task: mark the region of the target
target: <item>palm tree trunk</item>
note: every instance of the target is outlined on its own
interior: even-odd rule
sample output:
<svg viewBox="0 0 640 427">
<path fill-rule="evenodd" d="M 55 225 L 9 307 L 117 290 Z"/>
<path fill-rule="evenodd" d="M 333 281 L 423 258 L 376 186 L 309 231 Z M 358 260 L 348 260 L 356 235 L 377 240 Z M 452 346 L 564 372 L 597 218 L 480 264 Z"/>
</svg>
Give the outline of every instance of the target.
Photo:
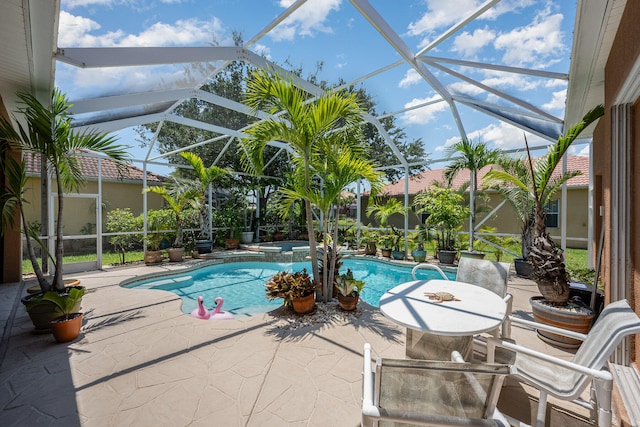
<svg viewBox="0 0 640 427">
<path fill-rule="evenodd" d="M 312 266 L 313 280 L 316 285 L 320 284 L 319 277 L 318 259 L 315 236 L 313 225 L 313 218 L 311 208 L 311 202 L 305 198 L 305 206 L 307 223 L 307 227 L 309 239 L 310 249 L 310 254 Z"/>
<path fill-rule="evenodd" d="M 332 280 L 329 289 L 329 299 L 333 299 L 333 283 L 335 280 L 336 266 L 338 258 L 338 234 L 339 214 L 340 206 L 339 203 L 336 207 L 335 223 L 333 233 L 332 245 L 333 249 L 333 256 L 331 260 L 330 271 L 330 276 Z"/>
<path fill-rule="evenodd" d="M 469 238 L 469 249 L 472 253 L 474 250 L 474 244 L 475 222 L 475 197 L 477 177 L 473 171 L 471 171 L 470 178 L 470 193 L 469 197 L 470 209 L 470 215 Z"/>
<path fill-rule="evenodd" d="M 59 170 L 55 168 L 56 179 L 58 195 L 57 194 L 58 204 L 58 212 L 56 228 L 56 238 L 55 261 L 55 271 L 52 286 L 57 292 L 64 292 L 63 271 L 64 243 L 63 240 L 63 218 L 64 196 L 63 197 L 64 190 Z"/>
<path fill-rule="evenodd" d="M 48 291 L 50 286 L 40 267 L 34 248 L 31 241 L 28 224 L 25 217 L 24 212 L 23 205 L 22 201 L 18 201 L 19 205 L 20 212 L 22 219 L 23 227 L 26 239 L 26 243 L 28 255 L 36 276 L 42 292 Z M 43 248 L 43 263 L 46 263 L 48 259 L 46 253 Z"/>
</svg>

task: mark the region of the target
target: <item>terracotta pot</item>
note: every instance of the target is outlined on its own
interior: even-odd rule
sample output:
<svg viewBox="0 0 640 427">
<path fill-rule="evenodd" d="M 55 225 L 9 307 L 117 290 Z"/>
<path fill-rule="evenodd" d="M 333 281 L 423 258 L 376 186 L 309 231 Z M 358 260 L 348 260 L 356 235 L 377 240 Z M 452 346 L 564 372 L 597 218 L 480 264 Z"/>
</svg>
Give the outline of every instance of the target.
<svg viewBox="0 0 640 427">
<path fill-rule="evenodd" d="M 162 262 L 162 252 L 160 251 L 151 251 L 149 250 L 145 252 L 144 257 L 144 263 L 148 265 L 160 263 Z"/>
<path fill-rule="evenodd" d="M 365 255 L 376 255 L 377 253 L 377 247 L 375 242 L 373 241 L 369 241 L 371 242 L 367 242 L 365 248 Z"/>
<path fill-rule="evenodd" d="M 306 296 L 300 298 L 296 298 L 292 299 L 292 305 L 295 312 L 299 314 L 305 314 L 310 312 L 314 310 L 315 304 L 315 294 L 313 293 Z"/>
<path fill-rule="evenodd" d="M 237 239 L 226 239 L 225 242 L 225 248 L 230 250 L 233 249 L 237 249 L 239 246 L 239 240 Z"/>
<path fill-rule="evenodd" d="M 53 335 L 57 342 L 62 343 L 71 341 L 78 337 L 82 326 L 83 313 L 74 313 L 69 316 L 69 319 L 64 319 L 64 316 L 55 319 L 50 322 L 50 325 Z"/>
<path fill-rule="evenodd" d="M 39 333 L 47 333 L 51 331 L 50 322 L 63 314 L 61 310 L 52 303 L 45 301 L 34 303 L 34 299 L 40 298 L 43 294 L 44 293 L 32 294 L 22 297 L 21 302 L 24 304 L 28 314 L 35 328 L 34 332 Z M 82 299 L 80 299 L 73 308 L 73 311 L 80 311 Z"/>
<path fill-rule="evenodd" d="M 280 241 L 284 240 L 284 233 L 280 232 L 277 232 L 273 233 L 273 240 L 276 241 Z"/>
<path fill-rule="evenodd" d="M 169 257 L 170 262 L 182 262 L 183 260 L 184 248 L 168 248 L 167 250 Z"/>
<path fill-rule="evenodd" d="M 338 294 L 338 301 L 341 308 L 346 311 L 352 311 L 356 309 L 358 301 L 359 301 L 359 296 L 345 296 L 341 294 Z"/>
<path fill-rule="evenodd" d="M 533 315 L 536 321 L 544 324 L 585 334 L 589 333 L 594 317 L 594 313 L 589 307 L 580 307 L 572 309 L 545 304 L 543 296 L 535 296 L 530 298 Z M 538 334 L 539 338 L 546 342 L 565 348 L 575 348 L 579 347 L 582 341 L 556 334 L 546 331 L 538 330 Z"/>
<path fill-rule="evenodd" d="M 392 249 L 390 248 L 382 248 L 381 251 L 382 256 L 385 257 L 390 258 L 392 253 Z"/>
</svg>

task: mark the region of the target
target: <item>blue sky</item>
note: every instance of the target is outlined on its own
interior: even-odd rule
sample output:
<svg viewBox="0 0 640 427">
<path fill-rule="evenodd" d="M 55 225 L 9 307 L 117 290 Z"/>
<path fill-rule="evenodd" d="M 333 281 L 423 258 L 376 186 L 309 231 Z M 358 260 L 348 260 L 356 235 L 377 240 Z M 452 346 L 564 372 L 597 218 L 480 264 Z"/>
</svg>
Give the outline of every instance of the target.
<svg viewBox="0 0 640 427">
<path fill-rule="evenodd" d="M 240 31 L 246 41 L 251 39 L 295 1 L 286 0 L 62 0 L 58 47 L 154 46 L 231 46 L 231 31 Z M 320 60 L 324 65 L 319 77 L 332 82 L 353 80 L 399 60 L 399 56 L 347 0 L 310 0 L 291 16 L 259 40 L 250 48 L 281 65 L 287 61 L 312 73 Z M 568 73 L 576 1 L 505 0 L 429 52 L 433 56 L 455 58 L 549 71 Z M 415 54 L 481 4 L 483 0 L 369 0 L 372 5 Z M 182 76 L 183 66 L 120 68 L 84 70 L 58 63 L 55 83 L 73 99 L 170 87 Z M 468 68 L 466 72 L 482 83 L 529 102 L 558 117 L 563 119 L 567 81 Z M 364 85 L 377 102 L 377 113 L 393 112 L 437 98 L 436 92 L 407 65 L 402 65 L 366 81 Z M 460 139 L 460 134 L 445 102 L 399 114 L 397 122 L 411 138 L 422 138 L 432 159 L 443 157 L 442 149 Z M 472 109 L 459 107 L 468 137 L 480 138 L 500 148 L 507 149 L 523 146 L 523 132 Z M 430 69 L 444 85 L 456 92 L 491 101 L 495 96 L 434 69 Z M 124 131 L 120 133 L 121 142 L 134 146 L 133 132 Z M 545 143 L 539 137 L 528 135 L 529 143 Z M 142 157 L 147 152 L 133 147 L 133 156 Z"/>
</svg>

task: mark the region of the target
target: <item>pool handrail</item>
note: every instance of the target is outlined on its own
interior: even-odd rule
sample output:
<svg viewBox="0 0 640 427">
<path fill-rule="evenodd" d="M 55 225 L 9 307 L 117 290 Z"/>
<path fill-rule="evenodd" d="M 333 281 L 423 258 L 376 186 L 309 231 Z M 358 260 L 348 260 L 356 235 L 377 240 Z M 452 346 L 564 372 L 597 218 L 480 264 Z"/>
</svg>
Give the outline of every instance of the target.
<svg viewBox="0 0 640 427">
<path fill-rule="evenodd" d="M 423 268 L 437 271 L 442 277 L 443 279 L 448 280 L 450 279 L 446 276 L 446 275 L 443 270 L 436 265 L 432 264 L 425 263 L 421 263 L 412 268 L 411 273 L 414 280 L 418 280 L 416 276 L 416 271 Z"/>
</svg>

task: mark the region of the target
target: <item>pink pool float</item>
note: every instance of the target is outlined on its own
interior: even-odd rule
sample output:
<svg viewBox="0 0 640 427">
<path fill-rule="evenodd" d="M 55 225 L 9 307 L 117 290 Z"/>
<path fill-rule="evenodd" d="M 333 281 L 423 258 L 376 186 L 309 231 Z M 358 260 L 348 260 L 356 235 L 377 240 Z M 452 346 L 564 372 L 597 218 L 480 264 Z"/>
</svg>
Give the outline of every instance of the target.
<svg viewBox="0 0 640 427">
<path fill-rule="evenodd" d="M 228 312 L 222 311 L 222 308 L 224 301 L 222 297 L 216 297 L 215 299 L 216 307 L 212 311 L 210 316 L 210 320 L 229 320 L 235 318 L 232 314 Z"/>
<path fill-rule="evenodd" d="M 204 307 L 203 302 L 203 298 L 202 296 L 198 296 L 198 308 L 194 309 L 190 314 L 190 316 L 196 318 L 204 320 L 206 320 L 210 319 L 211 315 L 208 310 Z"/>
</svg>

